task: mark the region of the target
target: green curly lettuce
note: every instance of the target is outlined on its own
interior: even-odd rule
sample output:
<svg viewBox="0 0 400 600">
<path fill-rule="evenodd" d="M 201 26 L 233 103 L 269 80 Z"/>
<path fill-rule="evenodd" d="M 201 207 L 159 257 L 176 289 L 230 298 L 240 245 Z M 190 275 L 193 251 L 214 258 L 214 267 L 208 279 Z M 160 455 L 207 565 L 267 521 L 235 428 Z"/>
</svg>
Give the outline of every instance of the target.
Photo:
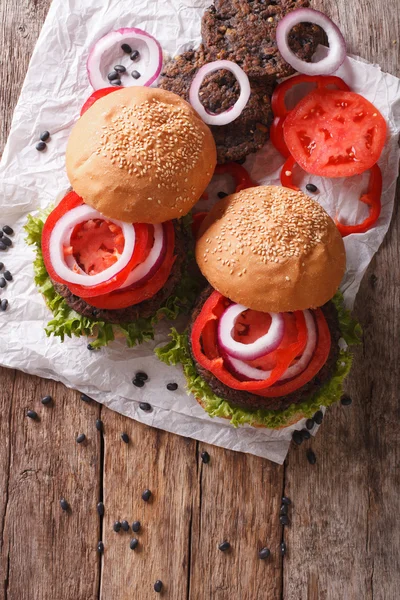
<svg viewBox="0 0 400 600">
<path fill-rule="evenodd" d="M 159 320 L 164 317 L 173 321 L 181 314 L 188 313 L 198 293 L 198 282 L 188 274 L 184 274 L 174 292 L 152 316 L 147 318 L 141 318 L 135 321 L 116 325 L 100 320 L 83 316 L 68 306 L 64 298 L 56 292 L 45 266 L 41 246 L 41 240 L 44 223 L 52 207 L 34 217 L 29 214 L 25 227 L 27 244 L 34 246 L 36 256 L 34 262 L 34 281 L 39 291 L 43 296 L 47 305 L 53 314 L 53 318 L 48 323 L 45 329 L 47 336 L 54 335 L 64 341 L 65 337 L 82 336 L 90 338 L 90 348 L 99 349 L 115 339 L 116 335 L 123 335 L 129 348 L 147 341 L 154 339 L 154 327 Z M 187 216 L 180 221 L 180 226 L 186 230 L 191 236 L 191 217 Z"/>
<path fill-rule="evenodd" d="M 170 334 L 171 341 L 163 347 L 156 349 L 156 353 L 159 359 L 165 363 L 171 365 L 181 364 L 186 378 L 188 393 L 192 393 L 201 403 L 207 413 L 212 417 L 221 417 L 228 418 L 235 427 L 246 424 L 262 426 L 273 429 L 280 428 L 288 425 L 296 414 L 300 413 L 307 417 L 312 417 L 321 406 L 329 406 L 339 400 L 343 392 L 343 383 L 350 370 L 352 362 L 352 355 L 348 349 L 340 350 L 332 376 L 323 386 L 305 401 L 290 406 L 284 410 L 274 410 L 262 409 L 256 410 L 236 408 L 227 401 L 214 394 L 210 387 L 198 373 L 190 352 L 187 331 L 181 334 L 173 327 Z M 339 292 L 333 300 L 338 310 L 340 328 L 343 339 L 348 343 L 357 344 L 361 342 L 361 326 L 351 317 L 350 312 L 343 307 L 342 296 Z"/>
</svg>

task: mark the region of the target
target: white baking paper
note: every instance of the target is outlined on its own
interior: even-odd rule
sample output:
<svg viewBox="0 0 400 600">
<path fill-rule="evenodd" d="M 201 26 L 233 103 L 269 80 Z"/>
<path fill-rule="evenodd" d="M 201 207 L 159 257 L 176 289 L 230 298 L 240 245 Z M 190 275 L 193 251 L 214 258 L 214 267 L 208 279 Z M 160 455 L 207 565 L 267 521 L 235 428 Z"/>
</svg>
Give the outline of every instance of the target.
<svg viewBox="0 0 400 600">
<path fill-rule="evenodd" d="M 272 431 L 247 427 L 235 429 L 222 419 L 210 419 L 194 400 L 186 395 L 184 379 L 180 369 L 167 367 L 153 356 L 153 347 L 167 340 L 168 327 L 166 323 L 159 327 L 155 341 L 134 349 L 127 349 L 122 341 L 96 353 L 87 351 L 85 339 L 69 339 L 64 343 L 46 337 L 43 329 L 50 315 L 33 282 L 33 251 L 25 245 L 22 229 L 27 213 L 46 206 L 68 187 L 64 164 L 64 154 L 69 133 L 83 103 L 91 92 L 85 68 L 88 51 L 96 40 L 112 29 L 133 26 L 145 29 L 159 40 L 165 50 L 172 55 L 182 49 L 200 43 L 200 16 L 210 0 L 107 0 L 54 0 L 36 46 L 13 120 L 10 135 L 0 167 L 0 194 L 1 222 L 10 224 L 15 230 L 14 247 L 1 255 L 0 259 L 14 275 L 14 279 L 0 295 L 9 299 L 10 307 L 6 313 L 0 313 L 0 364 L 43 377 L 58 380 L 87 394 L 112 409 L 152 426 L 234 450 L 252 453 L 282 464 L 287 452 L 292 429 Z M 338 72 L 355 90 L 373 102 L 386 118 L 389 126 L 388 140 L 380 160 L 383 176 L 382 214 L 376 227 L 371 232 L 346 238 L 347 270 L 342 287 L 348 307 L 352 306 L 363 274 L 387 231 L 392 213 L 399 154 L 397 140 L 399 131 L 400 93 L 399 79 L 381 72 L 379 66 L 348 58 Z M 365 213 L 358 199 L 367 178 L 358 177 L 345 180 L 326 180 L 305 175 L 301 187 L 311 180 L 321 190 L 317 197 L 332 216 L 339 210 L 341 218 L 362 219 Z M 258 183 L 279 183 L 278 174 L 283 159 L 268 143 L 262 151 L 248 159 L 246 166 Z M 34 147 L 43 129 L 51 130 L 51 138 L 46 153 L 37 153 Z M 140 368 L 149 374 L 149 380 L 143 389 L 136 389 L 130 380 Z M 229 189 L 229 181 L 221 180 L 212 185 L 209 198 L 214 198 L 216 190 Z M 153 412 L 145 413 L 139 409 L 139 401 L 150 402 Z M 180 385 L 176 392 L 166 391 L 166 384 L 173 380 Z"/>
</svg>

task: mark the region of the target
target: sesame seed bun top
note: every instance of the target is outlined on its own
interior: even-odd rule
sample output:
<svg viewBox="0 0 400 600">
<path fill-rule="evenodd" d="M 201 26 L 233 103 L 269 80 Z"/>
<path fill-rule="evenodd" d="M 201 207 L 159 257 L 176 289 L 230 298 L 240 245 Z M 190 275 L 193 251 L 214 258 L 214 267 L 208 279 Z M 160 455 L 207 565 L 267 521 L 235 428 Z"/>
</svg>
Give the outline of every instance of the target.
<svg viewBox="0 0 400 600">
<path fill-rule="evenodd" d="M 175 94 L 161 89 L 145 87 L 129 87 L 114 92 L 100 99 L 88 109 L 75 125 L 69 139 L 66 152 L 67 173 L 73 189 L 89 204 L 108 217 L 130 222 L 158 223 L 185 215 L 199 199 L 212 177 L 216 163 L 216 147 L 210 130 L 188 103 Z"/>
<path fill-rule="evenodd" d="M 202 224 L 196 246 L 196 259 L 203 274 L 214 288 L 233 301 L 255 310 L 266 312 L 285 312 L 319 307 L 331 299 L 337 290 L 344 273 L 346 260 L 343 241 L 333 221 L 319 204 L 303 193 L 276 186 L 260 186 L 244 190 L 222 199 L 212 209 Z"/>
</svg>

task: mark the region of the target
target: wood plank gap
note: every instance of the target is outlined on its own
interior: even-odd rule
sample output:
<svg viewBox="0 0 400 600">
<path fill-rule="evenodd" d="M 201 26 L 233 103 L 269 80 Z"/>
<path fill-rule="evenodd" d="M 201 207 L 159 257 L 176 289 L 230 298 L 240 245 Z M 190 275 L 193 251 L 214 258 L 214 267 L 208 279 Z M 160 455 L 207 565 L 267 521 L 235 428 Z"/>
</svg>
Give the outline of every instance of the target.
<svg viewBox="0 0 400 600">
<path fill-rule="evenodd" d="M 285 600 L 284 595 L 284 566 L 285 562 L 284 560 L 284 556 L 280 553 L 281 558 L 281 562 L 280 577 L 281 577 L 280 584 L 280 600 Z M 286 487 L 286 476 L 287 462 L 285 459 L 283 466 L 283 472 L 282 489 L 281 500 L 286 495 L 285 491 Z M 282 526 L 281 544 L 285 541 L 285 527 Z M 278 551 L 280 552 L 280 547 Z"/>
<path fill-rule="evenodd" d="M 99 495 L 98 502 L 104 502 L 104 482 L 105 460 L 105 454 L 104 433 L 102 427 L 99 432 L 100 434 L 100 455 L 99 482 Z M 99 553 L 99 568 L 98 585 L 97 596 L 98 600 L 101 600 L 102 590 L 103 564 L 103 557 L 101 553 Z M 104 521 L 104 515 L 102 516 L 99 515 L 100 522 L 99 533 L 99 540 L 103 541 Z M 102 416 L 103 409 L 102 405 L 100 405 L 99 420 Z"/>
</svg>

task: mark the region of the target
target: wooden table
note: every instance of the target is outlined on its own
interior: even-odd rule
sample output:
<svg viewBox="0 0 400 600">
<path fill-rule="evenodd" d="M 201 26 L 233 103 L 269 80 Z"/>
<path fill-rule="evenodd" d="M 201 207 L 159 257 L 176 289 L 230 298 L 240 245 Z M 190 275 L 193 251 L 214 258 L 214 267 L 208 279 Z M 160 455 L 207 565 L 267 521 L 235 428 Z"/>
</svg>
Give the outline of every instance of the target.
<svg viewBox="0 0 400 600">
<path fill-rule="evenodd" d="M 336 406 L 330 410 L 316 439 L 311 441 L 318 460 L 315 466 L 308 465 L 305 446 L 292 448 L 284 467 L 256 457 L 235 453 L 146 427 L 93 403 L 82 403 L 79 394 L 53 382 L 1 369 L 0 419 L 0 600 L 119 600 L 155 598 L 153 583 L 160 578 L 164 583 L 163 597 L 173 600 L 394 600 L 400 598 L 400 436 L 399 431 L 400 359 L 400 220 L 397 205 L 390 232 L 364 279 L 355 310 L 364 328 L 364 344 L 357 354 L 348 389 L 354 400 L 352 407 Z M 341 23 L 350 51 L 381 65 L 384 70 L 400 75 L 398 58 L 400 46 L 398 0 L 374 3 L 363 0 L 319 0 L 313 3 Z M 3 120 L 0 147 L 4 144 L 31 53 L 51 0 L 0 2 L 1 52 L 0 104 Z M 128 546 L 133 533 L 113 533 L 112 526 L 115 519 L 141 520 L 140 547 L 134 552 Z M 291 497 L 291 526 L 282 530 L 278 520 L 281 495 Z M 34 422 L 24 416 L 28 407 L 40 411 L 40 422 Z M 271 557 L 265 561 L 258 560 L 257 551 L 265 545 L 271 549 Z M 53 407 L 43 408 L 39 399 L 49 393 L 55 398 Z M 222 554 L 217 547 L 223 539 L 232 542 L 232 552 Z M 153 491 L 152 501 L 146 504 L 140 497 L 146 487 Z M 95 506 L 102 499 L 106 508 L 101 520 Z M 199 456 L 206 449 L 212 460 L 205 466 Z M 83 431 L 87 437 L 85 444 L 76 444 L 75 437 Z M 288 547 L 284 560 L 280 555 L 279 546 L 283 539 Z M 99 539 L 104 541 L 105 551 L 101 558 L 96 549 Z M 71 508 L 63 513 L 59 503 L 64 496 Z M 96 418 L 104 422 L 104 434 L 95 430 Z M 124 444 L 120 438 L 121 431 L 130 434 L 130 444 Z"/>
</svg>

